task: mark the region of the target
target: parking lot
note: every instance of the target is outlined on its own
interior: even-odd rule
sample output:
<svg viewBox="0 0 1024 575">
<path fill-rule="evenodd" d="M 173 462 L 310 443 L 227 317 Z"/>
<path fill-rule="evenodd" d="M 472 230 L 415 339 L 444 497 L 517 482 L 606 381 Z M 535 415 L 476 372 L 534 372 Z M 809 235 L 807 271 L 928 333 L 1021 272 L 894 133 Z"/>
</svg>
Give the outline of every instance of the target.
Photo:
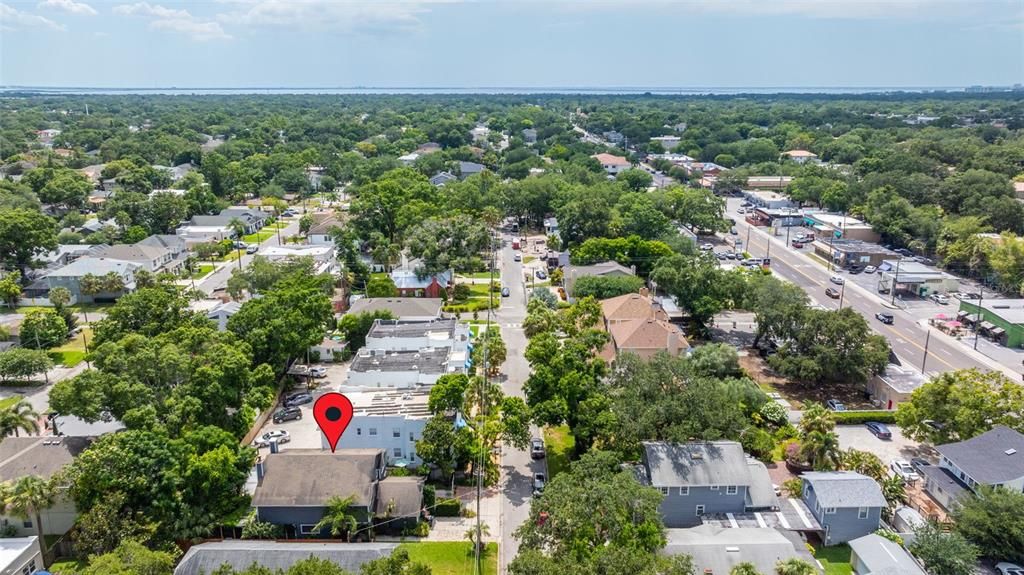
<svg viewBox="0 0 1024 575">
<path fill-rule="evenodd" d="M 887 468 L 894 459 L 900 459 L 909 460 L 914 457 L 920 457 L 934 461 L 935 453 L 933 449 L 922 445 L 904 436 L 899 428 L 893 425 L 887 425 L 892 434 L 892 440 L 883 440 L 876 437 L 863 425 L 838 425 L 836 431 L 841 448 L 845 449 L 852 448 L 872 453 L 879 457 Z"/>
<path fill-rule="evenodd" d="M 290 437 L 288 442 L 279 445 L 282 450 L 291 448 L 298 449 L 321 449 L 321 432 L 314 419 L 312 409 L 316 398 L 325 393 L 343 391 L 342 385 L 347 377 L 348 363 L 339 364 L 312 364 L 327 368 L 327 376 L 323 378 L 312 379 L 312 393 L 314 401 L 299 406 L 303 419 L 274 423 L 271 417 L 261 429 L 258 437 L 269 431 L 280 429 L 288 432 Z M 289 394 L 305 390 L 306 386 L 300 383 L 283 394 L 282 399 Z M 272 407 L 272 411 L 279 409 L 281 404 Z M 269 448 L 260 448 L 261 453 L 267 452 Z"/>
</svg>

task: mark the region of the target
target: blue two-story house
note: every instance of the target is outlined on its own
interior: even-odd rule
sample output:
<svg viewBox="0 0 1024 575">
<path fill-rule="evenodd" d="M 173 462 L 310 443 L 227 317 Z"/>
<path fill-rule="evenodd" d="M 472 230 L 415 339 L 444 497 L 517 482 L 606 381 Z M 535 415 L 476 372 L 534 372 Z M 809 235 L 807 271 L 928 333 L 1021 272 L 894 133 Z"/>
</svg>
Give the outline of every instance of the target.
<svg viewBox="0 0 1024 575">
<path fill-rule="evenodd" d="M 834 472 L 810 472 L 802 474 L 803 486 L 802 499 L 823 528 L 822 539 L 825 545 L 833 545 L 843 543 L 874 532 L 879 528 L 882 510 L 887 504 L 880 487 L 872 478 L 852 471 L 838 471 Z"/>
<path fill-rule="evenodd" d="M 257 485 L 251 499 L 259 520 L 286 527 L 290 536 L 330 536 L 327 532 L 316 533 L 314 527 L 324 516 L 331 497 L 354 498 L 349 511 L 356 516 L 360 532 L 373 523 L 375 517 L 387 517 L 389 530 L 400 531 L 402 527 L 415 524 L 419 519 L 422 503 L 423 480 L 418 477 L 388 477 L 386 472 L 387 458 L 384 449 L 338 449 L 334 452 L 315 449 L 286 449 L 265 454 L 256 464 Z"/>
<path fill-rule="evenodd" d="M 778 502 L 766 467 L 758 461 L 747 457 L 739 443 L 731 441 L 675 443 L 645 442 L 642 466 L 637 472 L 641 482 L 658 489 L 664 497 L 660 508 L 666 526 L 670 528 L 693 527 L 702 523 L 702 517 L 706 515 L 737 513 L 778 508 Z"/>
</svg>

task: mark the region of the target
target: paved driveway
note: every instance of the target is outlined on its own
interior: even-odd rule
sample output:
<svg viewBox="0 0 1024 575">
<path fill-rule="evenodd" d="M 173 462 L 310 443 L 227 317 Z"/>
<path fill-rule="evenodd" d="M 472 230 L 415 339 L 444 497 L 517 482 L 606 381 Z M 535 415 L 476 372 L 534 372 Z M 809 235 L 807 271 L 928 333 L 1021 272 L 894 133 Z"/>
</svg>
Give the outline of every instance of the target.
<svg viewBox="0 0 1024 575">
<path fill-rule="evenodd" d="M 904 436 L 899 428 L 892 425 L 888 426 L 892 433 L 892 440 L 882 440 L 877 438 L 863 425 L 839 425 L 836 429 L 840 445 L 843 449 L 852 448 L 873 453 L 878 456 L 887 467 L 895 459 L 902 459 L 909 460 L 913 457 L 919 457 L 930 458 L 934 452 L 931 447 L 921 445 L 915 441 Z"/>
</svg>

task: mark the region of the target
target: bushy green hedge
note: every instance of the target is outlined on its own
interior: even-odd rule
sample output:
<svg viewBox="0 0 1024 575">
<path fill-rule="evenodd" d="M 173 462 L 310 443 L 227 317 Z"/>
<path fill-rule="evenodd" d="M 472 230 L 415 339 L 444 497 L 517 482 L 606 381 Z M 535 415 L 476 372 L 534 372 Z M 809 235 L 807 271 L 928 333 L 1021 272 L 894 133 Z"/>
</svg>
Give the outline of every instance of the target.
<svg viewBox="0 0 1024 575">
<path fill-rule="evenodd" d="M 450 313 L 462 313 L 485 310 L 490 307 L 490 301 L 483 299 L 471 300 L 465 303 L 457 304 L 450 304 L 443 307 L 443 311 Z"/>
<path fill-rule="evenodd" d="M 866 411 L 854 411 L 834 412 L 833 414 L 836 424 L 841 425 L 849 425 L 860 424 L 871 421 L 889 424 L 895 424 L 895 411 L 876 410 Z"/>
<path fill-rule="evenodd" d="M 456 517 L 460 516 L 461 508 L 461 502 L 457 499 L 440 499 L 437 503 L 434 509 L 434 515 L 440 517 Z"/>
</svg>

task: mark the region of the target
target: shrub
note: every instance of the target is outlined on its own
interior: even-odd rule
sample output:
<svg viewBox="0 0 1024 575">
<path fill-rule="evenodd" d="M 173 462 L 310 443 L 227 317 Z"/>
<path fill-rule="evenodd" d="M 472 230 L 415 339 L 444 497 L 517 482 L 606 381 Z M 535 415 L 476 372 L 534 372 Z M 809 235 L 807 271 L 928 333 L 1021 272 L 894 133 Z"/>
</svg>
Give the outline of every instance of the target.
<svg viewBox="0 0 1024 575">
<path fill-rule="evenodd" d="M 425 485 L 423 491 L 423 505 L 429 509 L 435 504 L 436 500 L 436 488 L 432 485 Z"/>
<path fill-rule="evenodd" d="M 851 425 L 860 424 L 871 421 L 875 421 L 888 424 L 895 424 L 895 411 L 875 410 L 871 411 L 854 411 L 836 412 L 832 414 L 836 424 L 841 425 Z"/>
<path fill-rule="evenodd" d="M 440 517 L 459 517 L 461 512 L 462 505 L 460 500 L 456 499 L 442 499 L 435 504 L 434 511 L 434 515 Z"/>
<path fill-rule="evenodd" d="M 765 461 L 771 461 L 772 457 L 772 452 L 775 446 L 775 441 L 771 433 L 759 428 L 752 428 L 742 435 L 741 440 L 741 445 L 746 452 L 758 459 Z"/>
<path fill-rule="evenodd" d="M 781 489 L 786 492 L 791 498 L 799 498 L 802 494 L 802 479 L 798 478 L 793 478 L 784 482 Z"/>
<path fill-rule="evenodd" d="M 779 426 L 785 424 L 787 421 L 787 411 L 782 405 L 774 401 L 768 401 L 760 408 L 760 414 L 765 421 L 774 425 Z"/>
</svg>

